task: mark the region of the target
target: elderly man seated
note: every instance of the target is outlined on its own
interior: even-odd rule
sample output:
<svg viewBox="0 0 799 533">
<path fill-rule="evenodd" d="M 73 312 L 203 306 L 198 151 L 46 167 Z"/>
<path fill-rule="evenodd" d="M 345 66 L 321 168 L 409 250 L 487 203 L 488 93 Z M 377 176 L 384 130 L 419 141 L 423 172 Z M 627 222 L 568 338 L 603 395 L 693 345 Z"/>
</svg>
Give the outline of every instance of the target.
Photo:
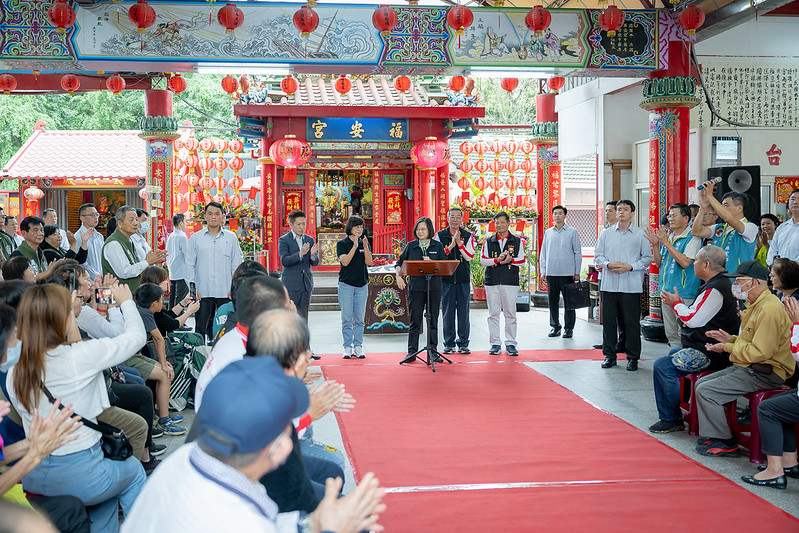
<svg viewBox="0 0 799 533">
<path fill-rule="evenodd" d="M 358 487 L 345 497 L 337 498 L 343 480 L 328 480 L 325 497 L 313 513 L 298 512 L 278 513 L 278 507 L 258 481 L 266 473 L 276 468 L 285 461 L 292 449 L 291 420 L 308 410 L 309 396 L 301 380 L 287 374 L 275 357 L 250 357 L 227 365 L 209 384 L 195 422 L 198 426 L 198 441 L 184 445 L 172 454 L 153 475 L 145 486 L 122 527 L 122 533 L 160 532 L 174 517 L 175 509 L 182 509 L 181 530 L 197 532 L 235 531 L 240 532 L 322 532 L 353 533 L 364 530 L 383 530 L 377 521 L 385 506 L 381 502 L 384 492 L 373 474 L 367 473 Z"/>
<path fill-rule="evenodd" d="M 653 382 L 659 420 L 648 429 L 654 433 L 667 433 L 684 430 L 680 403 L 680 391 L 679 378 L 694 372 L 709 370 L 719 370 L 730 365 L 729 359 L 726 355 L 710 351 L 706 348 L 707 344 L 716 342 L 705 333 L 710 330 L 738 331 L 740 323 L 736 298 L 732 295 L 730 278 L 724 276 L 726 256 L 721 247 L 707 246 L 697 252 L 693 265 L 694 273 L 703 282 L 691 307 L 681 302 L 679 292 L 675 289 L 674 294 L 664 290 L 660 295 L 663 306 L 670 306 L 681 324 L 681 348 L 674 348 L 668 355 L 657 360 L 653 366 Z"/>
<path fill-rule="evenodd" d="M 767 282 L 769 275 L 767 268 L 755 261 L 746 261 L 741 263 L 733 273 L 724 275 L 735 279 L 732 289 L 733 295 L 746 302 L 746 308 L 741 315 L 741 327 L 738 335 L 732 335 L 723 330 L 708 331 L 707 335 L 718 342 L 707 346 L 707 350 L 719 353 L 728 352 L 732 366 L 701 379 L 697 383 L 695 388 L 699 425 L 700 438 L 696 449 L 699 454 L 710 456 L 735 457 L 741 454 L 728 426 L 723 405 L 743 395 L 754 391 L 780 388 L 794 372 L 795 362 L 791 354 L 789 342 L 792 324 L 779 299 L 768 290 Z"/>
</svg>

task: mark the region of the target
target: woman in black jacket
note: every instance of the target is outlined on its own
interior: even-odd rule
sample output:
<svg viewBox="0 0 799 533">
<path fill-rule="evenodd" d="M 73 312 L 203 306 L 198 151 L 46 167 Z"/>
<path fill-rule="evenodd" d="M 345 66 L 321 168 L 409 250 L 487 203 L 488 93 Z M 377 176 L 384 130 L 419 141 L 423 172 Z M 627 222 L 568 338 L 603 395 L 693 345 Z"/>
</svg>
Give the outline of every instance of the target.
<svg viewBox="0 0 799 533">
<path fill-rule="evenodd" d="M 66 251 L 60 248 L 62 243 L 62 236 L 57 226 L 53 225 L 48 225 L 44 227 L 44 240 L 40 246 L 48 264 L 54 261 L 65 258 L 74 259 L 81 264 L 85 263 L 88 253 L 88 239 L 83 240 L 79 249 L 77 245 L 77 241 L 71 232 L 65 232 L 69 241 L 70 249 Z"/>
<path fill-rule="evenodd" d="M 443 245 L 439 241 L 432 239 L 435 235 L 432 220 L 428 217 L 420 217 L 413 228 L 416 239 L 408 243 L 396 263 L 398 289 L 402 290 L 406 289 L 406 282 L 399 274 L 399 270 L 405 260 L 446 260 L 446 252 Z M 423 275 L 410 275 L 407 283 L 408 291 L 408 300 L 411 322 L 408 340 L 408 354 L 414 354 L 418 349 L 418 341 L 425 308 L 428 302 L 427 282 Z M 429 306 L 427 310 L 430 317 L 430 326 L 428 330 L 428 344 L 435 348 L 438 342 L 438 317 L 441 298 L 442 282 L 440 276 L 433 276 L 430 282 Z"/>
</svg>

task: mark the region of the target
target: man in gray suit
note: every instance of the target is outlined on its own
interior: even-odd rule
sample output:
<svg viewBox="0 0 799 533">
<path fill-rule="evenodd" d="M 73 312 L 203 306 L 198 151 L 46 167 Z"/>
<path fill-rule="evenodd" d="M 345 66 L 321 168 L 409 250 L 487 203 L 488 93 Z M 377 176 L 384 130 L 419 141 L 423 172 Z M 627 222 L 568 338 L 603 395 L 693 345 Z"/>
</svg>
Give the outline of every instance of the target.
<svg viewBox="0 0 799 533">
<path fill-rule="evenodd" d="M 299 210 L 294 210 L 287 216 L 291 230 L 280 238 L 278 244 L 278 251 L 283 268 L 282 280 L 299 314 L 307 320 L 312 290 L 314 285 L 312 267 L 319 264 L 318 246 L 310 235 L 305 235 L 306 223 L 306 216 L 304 212 Z"/>
</svg>

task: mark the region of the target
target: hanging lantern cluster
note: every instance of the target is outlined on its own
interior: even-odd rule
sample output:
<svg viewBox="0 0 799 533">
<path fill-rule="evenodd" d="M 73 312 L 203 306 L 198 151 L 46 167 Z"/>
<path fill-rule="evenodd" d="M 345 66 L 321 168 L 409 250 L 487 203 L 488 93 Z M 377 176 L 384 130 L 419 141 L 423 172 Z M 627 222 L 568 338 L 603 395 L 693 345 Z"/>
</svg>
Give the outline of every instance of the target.
<svg viewBox="0 0 799 533">
<path fill-rule="evenodd" d="M 180 73 L 178 73 L 168 79 L 167 84 L 167 88 L 173 92 L 173 93 L 180 94 L 186 90 L 187 85 L 185 80 Z"/>
<path fill-rule="evenodd" d="M 296 169 L 307 162 L 311 156 L 311 149 L 309 144 L 303 140 L 297 139 L 295 135 L 286 135 L 284 138 L 277 141 L 270 146 L 269 153 L 270 157 L 277 164 L 284 167 L 284 178 L 293 180 L 296 176 Z"/>
<path fill-rule="evenodd" d="M 466 29 L 470 27 L 474 20 L 473 12 L 467 7 L 460 5 L 455 5 L 448 10 L 447 17 L 447 23 L 455 32 L 458 39 L 458 46 L 460 49 L 461 43 L 461 37 Z"/>
<path fill-rule="evenodd" d="M 600 13 L 598 19 L 599 26 L 605 31 L 608 37 L 615 37 L 617 31 L 623 26 L 625 19 L 625 15 L 623 11 L 619 9 L 615 5 L 611 4 Z"/>
<path fill-rule="evenodd" d="M 57 28 L 56 31 L 60 34 L 65 34 L 67 29 L 71 28 L 75 24 L 76 14 L 72 7 L 64 0 L 56 0 L 56 2 L 52 4 L 47 13 L 48 21 Z"/>
<path fill-rule="evenodd" d="M 457 184 L 464 192 L 463 198 L 467 199 L 472 186 L 480 191 L 474 202 L 484 207 L 490 202 L 497 201 L 504 206 L 511 207 L 522 205 L 528 209 L 534 207 L 534 201 L 529 191 L 535 188 L 535 180 L 529 176 L 536 168 L 536 163 L 531 158 L 531 154 L 536 148 L 530 140 L 519 141 L 511 140 L 504 142 L 497 140 L 489 145 L 483 141 L 472 143 L 466 140 L 458 147 L 464 157 L 459 167 L 463 174 Z M 469 159 L 469 155 L 474 152 L 478 154 L 478 159 L 473 164 Z M 474 169 L 480 173 L 478 178 L 472 181 L 470 173 Z M 493 158 L 489 161 L 484 158 L 484 153 L 493 152 Z M 524 178 L 520 179 L 515 176 L 518 171 L 524 171 Z M 508 153 L 508 161 L 502 162 L 502 152 Z M 515 156 L 519 153 L 524 153 L 524 159 L 517 161 Z M 494 174 L 490 179 L 486 179 L 485 174 L 490 171 Z M 501 173 L 507 172 L 507 178 L 503 180 Z M 519 189 L 524 189 L 524 194 L 519 193 Z"/>
<path fill-rule="evenodd" d="M 298 9 L 293 16 L 293 23 L 296 29 L 301 32 L 300 34 L 301 38 L 306 39 L 309 37 L 312 32 L 316 30 L 319 24 L 319 16 L 312 8 L 306 5 Z"/>
<path fill-rule="evenodd" d="M 372 16 L 372 21 L 374 26 L 380 33 L 382 37 L 387 38 L 398 23 L 398 15 L 395 9 L 388 5 L 380 5 L 374 12 Z"/>
<path fill-rule="evenodd" d="M 541 35 L 551 25 L 551 15 L 549 11 L 542 6 L 538 5 L 533 7 L 527 14 L 525 18 L 525 23 L 528 29 L 533 32 L 536 37 Z"/>
<path fill-rule="evenodd" d="M 227 34 L 232 35 L 234 34 L 235 29 L 239 28 L 244 22 L 244 15 L 241 9 L 239 9 L 234 3 L 228 3 L 217 12 L 217 20 L 221 26 L 225 27 Z"/>
<path fill-rule="evenodd" d="M 3 73 L 5 74 L 0 75 L 0 90 L 2 90 L 5 95 L 9 95 L 15 90 L 17 86 L 17 82 L 16 78 L 12 75 L 8 73 Z"/>
</svg>

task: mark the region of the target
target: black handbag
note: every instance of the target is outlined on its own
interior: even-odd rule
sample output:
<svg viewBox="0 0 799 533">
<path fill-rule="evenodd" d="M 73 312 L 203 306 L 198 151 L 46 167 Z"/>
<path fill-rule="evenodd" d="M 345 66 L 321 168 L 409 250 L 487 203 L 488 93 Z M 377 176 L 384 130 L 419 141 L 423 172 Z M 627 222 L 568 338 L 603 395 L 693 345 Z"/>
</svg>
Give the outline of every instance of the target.
<svg viewBox="0 0 799 533">
<path fill-rule="evenodd" d="M 581 281 L 565 285 L 563 290 L 564 298 L 564 304 L 565 308 L 571 310 L 589 307 L 590 305 L 590 296 L 589 281 Z"/>
<path fill-rule="evenodd" d="M 81 417 L 84 426 L 101 433 L 101 446 L 104 456 L 109 459 L 116 461 L 124 461 L 133 455 L 133 449 L 130 442 L 122 430 L 116 427 L 101 421 L 95 423 L 87 419 Z M 47 398 L 53 405 L 56 401 L 46 386 L 43 386 L 43 390 Z M 63 409 L 65 405 L 59 404 L 59 410 Z M 72 417 L 80 417 L 76 412 Z"/>
</svg>

